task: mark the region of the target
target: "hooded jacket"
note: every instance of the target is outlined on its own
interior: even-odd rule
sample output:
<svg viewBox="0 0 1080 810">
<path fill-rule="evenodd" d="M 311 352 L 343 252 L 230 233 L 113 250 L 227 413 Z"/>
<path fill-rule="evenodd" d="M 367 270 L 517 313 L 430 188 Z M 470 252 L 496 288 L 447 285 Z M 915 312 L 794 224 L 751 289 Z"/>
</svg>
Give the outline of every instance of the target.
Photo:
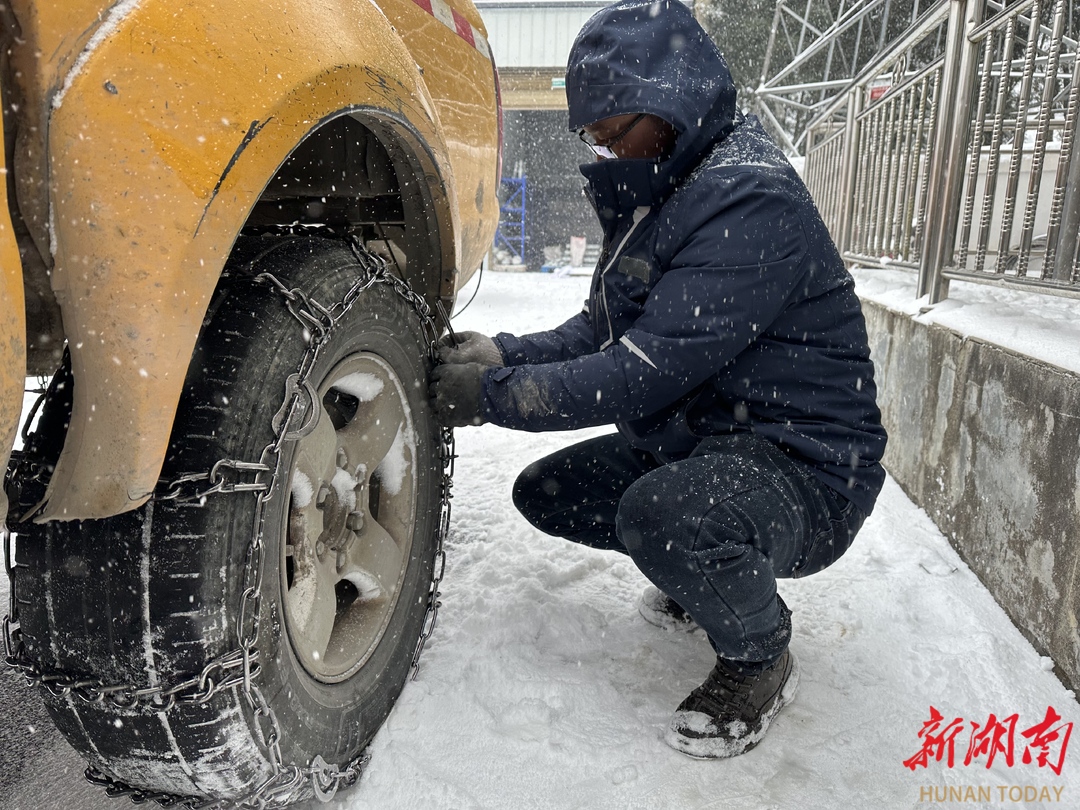
<svg viewBox="0 0 1080 810">
<path fill-rule="evenodd" d="M 580 167 L 606 238 L 584 310 L 554 330 L 520 337 L 503 333 L 494 337 L 508 366 L 484 372 L 482 410 L 488 422 L 533 431 L 572 429 L 614 422 L 631 444 L 666 462 L 686 458 L 705 437 L 753 431 L 772 441 L 869 514 L 885 477 L 880 461 L 885 445 L 863 317 L 853 282 L 803 182 L 754 117 L 737 112 L 735 87 L 722 54 L 681 2 L 625 0 L 599 11 L 585 24 L 571 51 L 566 82 L 571 131 L 613 115 L 648 112 L 671 122 L 678 134 L 672 154 L 664 161 L 617 159 L 593 162 Z"/>
</svg>

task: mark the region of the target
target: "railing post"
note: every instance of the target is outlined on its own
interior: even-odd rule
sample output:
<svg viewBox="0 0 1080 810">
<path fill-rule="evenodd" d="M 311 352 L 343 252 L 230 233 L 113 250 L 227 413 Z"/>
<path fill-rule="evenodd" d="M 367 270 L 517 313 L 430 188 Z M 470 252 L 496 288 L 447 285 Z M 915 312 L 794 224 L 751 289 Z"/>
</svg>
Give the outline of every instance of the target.
<svg viewBox="0 0 1080 810">
<path fill-rule="evenodd" d="M 842 194 L 838 249 L 843 257 L 849 252 L 851 247 L 855 190 L 861 138 L 859 116 L 865 89 L 857 84 L 849 91 L 844 142 L 844 167 L 842 183 Z"/>
<path fill-rule="evenodd" d="M 950 11 L 934 144 L 929 180 L 930 192 L 925 213 L 924 244 L 921 253 L 917 296 L 928 296 L 931 305 L 946 297 L 949 284 L 941 272 L 952 256 L 962 202 L 964 162 L 970 131 L 970 106 L 975 87 L 977 50 L 969 40 L 969 34 L 981 23 L 985 4 L 982 0 L 952 0 Z"/>
<path fill-rule="evenodd" d="M 1068 176 L 1065 186 L 1065 196 L 1061 230 L 1057 247 L 1055 265 L 1052 276 L 1054 280 L 1066 282 L 1072 281 L 1072 272 L 1076 256 L 1080 223 L 1080 155 L 1076 154 L 1076 145 L 1077 134 L 1073 131 L 1073 153 L 1070 157 Z"/>
<path fill-rule="evenodd" d="M 1053 261 L 1052 278 L 1057 281 L 1070 282 L 1076 257 L 1080 227 L 1080 150 L 1078 140 L 1077 124 L 1080 119 L 1080 53 L 1074 56 L 1074 67 L 1068 99 L 1055 195 L 1063 195 L 1061 219 L 1060 224 L 1055 226 L 1052 215 L 1048 238 L 1048 250 L 1053 249 Z"/>
</svg>

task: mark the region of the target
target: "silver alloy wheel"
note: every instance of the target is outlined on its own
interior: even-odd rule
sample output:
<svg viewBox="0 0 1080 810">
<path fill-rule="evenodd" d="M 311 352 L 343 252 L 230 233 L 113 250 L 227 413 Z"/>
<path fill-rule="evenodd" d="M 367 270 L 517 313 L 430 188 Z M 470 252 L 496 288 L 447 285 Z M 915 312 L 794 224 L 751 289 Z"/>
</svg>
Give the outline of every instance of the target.
<svg viewBox="0 0 1080 810">
<path fill-rule="evenodd" d="M 417 487 L 416 440 L 409 404 L 402 383 L 390 365 L 376 354 L 361 352 L 345 358 L 332 369 L 319 388 L 321 411 L 314 431 L 298 442 L 293 463 L 287 537 L 281 566 L 287 631 L 293 648 L 309 675 L 325 683 L 343 682 L 361 668 L 378 645 L 392 616 L 409 561 L 414 529 Z"/>
</svg>

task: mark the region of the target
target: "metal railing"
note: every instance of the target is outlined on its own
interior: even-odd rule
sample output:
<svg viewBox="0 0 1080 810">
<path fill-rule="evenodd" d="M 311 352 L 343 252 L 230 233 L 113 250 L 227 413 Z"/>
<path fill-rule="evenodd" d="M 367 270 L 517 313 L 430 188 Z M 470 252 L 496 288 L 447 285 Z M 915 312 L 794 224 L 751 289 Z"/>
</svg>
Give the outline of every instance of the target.
<svg viewBox="0 0 1080 810">
<path fill-rule="evenodd" d="M 1074 151 L 1080 92 L 1080 63 L 1075 36 L 1080 28 L 1080 10 L 1067 0 L 1017 0 L 1003 4 L 976 0 L 944 0 L 932 6 L 908 32 L 869 66 L 806 128 L 806 180 L 846 260 L 866 265 L 896 265 L 919 270 L 919 296 L 928 295 L 932 304 L 946 297 L 950 278 L 1000 284 L 1080 298 L 1080 260 L 1077 231 L 1080 226 L 1080 157 Z"/>
</svg>

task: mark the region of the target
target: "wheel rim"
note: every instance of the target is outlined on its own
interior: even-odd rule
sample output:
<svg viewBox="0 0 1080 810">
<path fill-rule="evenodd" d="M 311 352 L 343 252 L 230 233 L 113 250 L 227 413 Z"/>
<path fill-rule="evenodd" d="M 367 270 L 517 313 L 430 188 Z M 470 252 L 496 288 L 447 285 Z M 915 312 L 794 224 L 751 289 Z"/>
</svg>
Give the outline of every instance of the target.
<svg viewBox="0 0 1080 810">
<path fill-rule="evenodd" d="M 414 529 L 417 482 L 415 433 L 405 388 L 391 366 L 377 355 L 362 352 L 346 358 L 329 373 L 319 389 L 319 418 L 314 430 L 298 442 L 293 462 L 287 532 L 281 569 L 287 631 L 293 648 L 306 671 L 319 681 L 333 683 L 347 679 L 364 665 L 378 645 L 394 611 L 408 565 Z"/>
</svg>

